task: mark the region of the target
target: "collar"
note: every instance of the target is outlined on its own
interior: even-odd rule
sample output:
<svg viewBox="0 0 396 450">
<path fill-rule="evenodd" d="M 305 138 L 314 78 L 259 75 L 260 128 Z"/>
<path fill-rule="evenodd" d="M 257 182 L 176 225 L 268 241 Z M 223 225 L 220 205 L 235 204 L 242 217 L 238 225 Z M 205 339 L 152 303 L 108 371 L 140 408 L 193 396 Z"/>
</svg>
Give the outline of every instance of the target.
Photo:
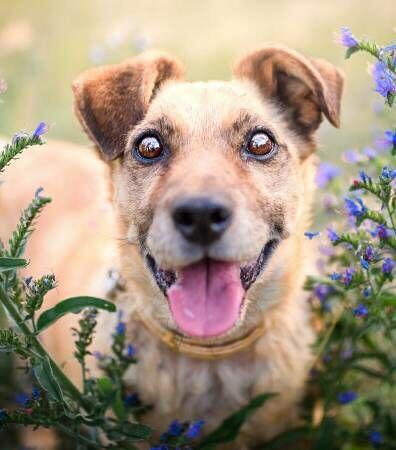
<svg viewBox="0 0 396 450">
<path fill-rule="evenodd" d="M 137 318 L 152 335 L 157 338 L 172 350 L 192 358 L 202 360 L 219 360 L 239 353 L 247 349 L 255 343 L 265 332 L 265 328 L 263 324 L 259 325 L 240 338 L 221 344 L 207 344 L 181 335 L 165 327 L 142 312 L 137 312 Z M 125 283 L 120 274 L 117 270 L 111 269 L 108 273 L 106 283 L 107 298 L 116 299 L 119 293 L 125 293 L 126 289 Z"/>
<path fill-rule="evenodd" d="M 206 360 L 217 360 L 229 357 L 245 350 L 258 340 L 264 333 L 265 329 L 263 325 L 258 326 L 242 337 L 223 344 L 207 344 L 188 338 L 170 330 L 146 315 L 139 313 L 138 317 L 141 322 L 150 333 L 157 338 L 174 351 L 185 355 L 195 359 Z"/>
</svg>

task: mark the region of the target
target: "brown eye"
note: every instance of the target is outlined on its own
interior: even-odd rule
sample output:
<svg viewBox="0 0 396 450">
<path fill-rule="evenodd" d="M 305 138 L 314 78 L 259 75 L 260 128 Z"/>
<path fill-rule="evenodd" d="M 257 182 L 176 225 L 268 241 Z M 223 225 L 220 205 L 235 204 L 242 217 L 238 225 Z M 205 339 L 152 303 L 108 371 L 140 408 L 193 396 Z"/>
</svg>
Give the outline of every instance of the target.
<svg viewBox="0 0 396 450">
<path fill-rule="evenodd" d="M 156 137 L 152 136 L 147 136 L 142 139 L 138 144 L 136 149 L 138 156 L 144 159 L 153 159 L 157 158 L 161 155 L 163 151 L 163 147 L 160 141 Z"/>
<path fill-rule="evenodd" d="M 262 132 L 256 132 L 250 139 L 247 146 L 247 150 L 249 154 L 260 157 L 264 157 L 268 156 L 272 153 L 275 148 L 275 145 L 273 141 L 266 133 Z"/>
</svg>

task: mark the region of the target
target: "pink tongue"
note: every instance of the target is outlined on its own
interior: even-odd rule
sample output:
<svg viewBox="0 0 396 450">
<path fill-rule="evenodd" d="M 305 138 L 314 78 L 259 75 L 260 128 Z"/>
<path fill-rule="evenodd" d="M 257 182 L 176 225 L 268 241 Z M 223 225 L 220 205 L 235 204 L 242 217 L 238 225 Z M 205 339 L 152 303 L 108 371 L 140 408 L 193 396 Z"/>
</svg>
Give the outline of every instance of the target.
<svg viewBox="0 0 396 450">
<path fill-rule="evenodd" d="M 178 273 L 178 281 L 167 292 L 173 317 L 180 328 L 188 335 L 199 337 L 208 337 L 221 335 L 230 329 L 238 319 L 244 292 L 240 278 L 240 269 L 239 264 L 209 260 L 196 263 L 181 269 Z"/>
</svg>

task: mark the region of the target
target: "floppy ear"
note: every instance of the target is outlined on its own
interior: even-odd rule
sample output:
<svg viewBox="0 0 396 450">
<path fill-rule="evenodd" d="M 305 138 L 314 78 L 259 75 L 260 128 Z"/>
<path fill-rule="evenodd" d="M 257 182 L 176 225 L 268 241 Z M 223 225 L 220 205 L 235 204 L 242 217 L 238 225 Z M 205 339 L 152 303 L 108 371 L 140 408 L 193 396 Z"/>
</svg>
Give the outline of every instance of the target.
<svg viewBox="0 0 396 450">
<path fill-rule="evenodd" d="M 151 101 L 164 83 L 170 80 L 177 80 L 182 79 L 184 70 L 179 62 L 165 53 L 151 51 L 130 59 L 120 64 L 97 68 L 86 71 L 73 82 L 72 86 L 75 97 L 75 111 L 85 131 L 101 151 L 104 159 L 111 160 L 119 156 L 124 149 L 128 132 L 133 127 L 143 118 Z"/>
<path fill-rule="evenodd" d="M 291 50 L 278 46 L 273 46 L 260 49 L 249 54 L 238 61 L 234 68 L 234 75 L 239 79 L 247 79 L 253 81 L 259 88 L 263 96 L 272 100 L 281 106 L 283 112 L 291 127 L 298 133 L 308 139 L 318 127 L 322 119 L 322 113 L 337 128 L 340 123 L 340 103 L 343 86 L 343 77 L 339 70 L 326 61 L 317 59 L 309 59 Z"/>
</svg>

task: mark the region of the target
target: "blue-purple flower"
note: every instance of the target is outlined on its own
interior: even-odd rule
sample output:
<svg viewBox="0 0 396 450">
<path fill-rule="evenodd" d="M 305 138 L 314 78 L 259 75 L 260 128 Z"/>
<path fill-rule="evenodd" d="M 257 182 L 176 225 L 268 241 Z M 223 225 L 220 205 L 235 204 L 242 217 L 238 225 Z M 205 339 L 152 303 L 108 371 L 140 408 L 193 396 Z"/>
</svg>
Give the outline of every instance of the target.
<svg viewBox="0 0 396 450">
<path fill-rule="evenodd" d="M 331 276 L 329 276 L 332 281 L 337 281 L 341 279 L 341 274 L 334 272 L 331 274 L 329 275 Z"/>
<path fill-rule="evenodd" d="M 41 396 L 41 390 L 39 388 L 35 387 L 33 387 L 32 392 L 32 399 L 36 401 L 40 400 Z"/>
<path fill-rule="evenodd" d="M 391 181 L 396 178 L 396 170 L 394 170 L 389 167 L 386 166 L 382 168 L 381 174 L 381 178 L 386 181 Z"/>
<path fill-rule="evenodd" d="M 391 230 L 384 225 L 380 224 L 382 225 L 378 225 L 374 231 L 374 236 L 378 236 L 380 239 L 384 239 L 389 238 L 392 234 L 392 230 Z"/>
<path fill-rule="evenodd" d="M 17 404 L 23 407 L 27 406 L 28 402 L 29 404 L 30 399 L 28 395 L 24 393 L 20 393 L 15 396 L 15 400 Z"/>
<path fill-rule="evenodd" d="M 125 350 L 125 356 L 128 358 L 132 358 L 134 357 L 136 353 L 136 349 L 132 344 L 128 344 Z"/>
<path fill-rule="evenodd" d="M 167 432 L 169 435 L 177 437 L 181 435 L 184 429 L 183 425 L 176 419 L 172 421 L 168 428 Z"/>
<path fill-rule="evenodd" d="M 379 445 L 383 443 L 383 437 L 381 433 L 379 431 L 375 430 L 371 430 L 369 434 L 369 440 L 371 444 L 375 446 Z"/>
<path fill-rule="evenodd" d="M 135 406 L 139 403 L 139 399 L 138 395 L 134 393 L 135 394 L 129 394 L 124 397 L 123 401 L 125 406 L 126 406 L 130 407 Z"/>
<path fill-rule="evenodd" d="M 345 405 L 350 403 L 356 400 L 357 398 L 358 397 L 356 392 L 352 391 L 347 391 L 340 393 L 338 396 L 338 401 L 341 405 Z"/>
<path fill-rule="evenodd" d="M 325 284 L 317 284 L 314 289 L 314 292 L 318 299 L 323 302 L 323 301 L 327 299 L 329 295 L 333 292 L 333 287 L 329 285 Z"/>
<path fill-rule="evenodd" d="M 351 150 L 347 150 L 342 154 L 342 158 L 345 162 L 353 164 L 360 163 L 363 159 L 362 155 L 355 149 L 349 149 Z"/>
<path fill-rule="evenodd" d="M 151 447 L 150 450 L 169 450 L 169 447 L 165 444 L 161 444 L 160 446 L 156 447 Z"/>
<path fill-rule="evenodd" d="M 363 291 L 363 296 L 366 298 L 370 297 L 372 292 L 372 291 L 371 287 L 366 287 Z"/>
<path fill-rule="evenodd" d="M 371 181 L 371 179 L 362 169 L 359 173 L 360 178 L 363 183 L 367 183 Z"/>
<path fill-rule="evenodd" d="M 393 148 L 396 144 L 396 130 L 392 130 L 390 129 L 385 131 L 383 136 L 377 139 L 376 140 L 376 144 L 379 149 L 383 150 L 387 150 Z"/>
<path fill-rule="evenodd" d="M 339 240 L 340 238 L 340 236 L 330 227 L 328 227 L 327 230 L 327 235 L 328 239 L 332 242 L 335 242 Z"/>
<path fill-rule="evenodd" d="M 330 163 L 326 162 L 322 162 L 318 167 L 315 179 L 316 184 L 319 188 L 323 188 L 327 186 L 332 180 L 341 174 L 341 169 L 336 166 Z"/>
<path fill-rule="evenodd" d="M 347 49 L 355 47 L 359 45 L 358 41 L 352 33 L 349 27 L 344 26 L 341 29 L 337 39 L 337 42 L 344 46 Z"/>
<path fill-rule="evenodd" d="M 354 268 L 350 267 L 351 268 L 347 268 L 343 274 L 342 273 L 341 281 L 345 286 L 349 286 L 351 284 L 355 270 Z"/>
<path fill-rule="evenodd" d="M 360 263 L 363 269 L 368 270 L 369 268 L 369 262 L 365 259 L 362 257 L 360 259 Z"/>
<path fill-rule="evenodd" d="M 198 437 L 201 432 L 203 426 L 205 422 L 204 420 L 198 420 L 198 421 L 191 423 L 185 434 L 186 437 L 190 439 L 194 439 L 194 438 Z"/>
<path fill-rule="evenodd" d="M 125 334 L 126 328 L 126 323 L 121 321 L 117 323 L 116 328 L 116 334 L 121 335 Z"/>
<path fill-rule="evenodd" d="M 308 231 L 304 233 L 304 236 L 308 237 L 309 240 L 311 240 L 315 237 L 319 236 L 320 234 L 320 232 L 310 232 Z"/>
<path fill-rule="evenodd" d="M 365 147 L 362 151 L 363 154 L 370 160 L 375 159 L 377 156 L 377 152 L 374 148 L 370 147 Z"/>
<path fill-rule="evenodd" d="M 384 61 L 378 60 L 373 67 L 373 75 L 375 86 L 375 91 L 379 93 L 383 97 L 387 98 L 389 94 L 394 94 L 396 91 L 396 75 L 392 72 Z"/>
<path fill-rule="evenodd" d="M 48 127 L 44 122 L 40 122 L 34 131 L 32 135 L 35 138 L 37 138 L 41 136 L 47 132 L 48 131 Z"/>
<path fill-rule="evenodd" d="M 359 217 L 363 215 L 367 210 L 367 209 L 362 200 L 358 197 L 354 199 L 353 199 L 346 197 L 344 200 L 345 204 L 345 208 L 347 212 L 350 217 Z"/>
<path fill-rule="evenodd" d="M 360 317 L 360 318 L 364 317 L 368 315 L 368 310 L 366 306 L 362 304 L 360 304 L 355 308 L 353 309 L 353 313 L 355 317 Z"/>
<path fill-rule="evenodd" d="M 396 264 L 393 258 L 392 257 L 388 257 L 384 259 L 382 266 L 382 272 L 387 275 L 393 274 L 392 273 L 392 272 Z"/>
</svg>

